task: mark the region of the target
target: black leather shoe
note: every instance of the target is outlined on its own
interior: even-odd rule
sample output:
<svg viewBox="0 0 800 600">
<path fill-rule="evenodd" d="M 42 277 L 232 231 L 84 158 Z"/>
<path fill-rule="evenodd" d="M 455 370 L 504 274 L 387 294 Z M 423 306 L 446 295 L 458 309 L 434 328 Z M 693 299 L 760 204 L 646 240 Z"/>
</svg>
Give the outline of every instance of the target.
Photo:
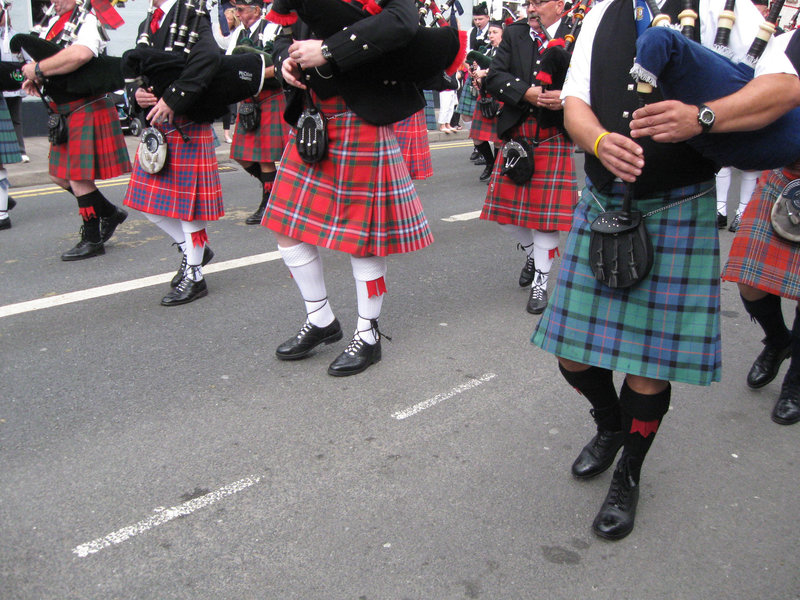
<svg viewBox="0 0 800 600">
<path fill-rule="evenodd" d="M 94 256 L 105 254 L 104 246 L 102 241 L 94 242 L 90 241 L 85 237 L 83 227 L 81 233 L 81 240 L 71 249 L 61 255 L 61 261 L 75 261 L 90 258 Z"/>
<path fill-rule="evenodd" d="M 11 224 L 10 217 L 6 217 L 0 220 L 0 230 L 9 229 L 10 229 L 12 225 Z"/>
<path fill-rule="evenodd" d="M 488 181 L 491 177 L 492 172 L 493 168 L 493 165 L 489 164 L 487 164 L 479 177 L 479 181 L 483 182 Z"/>
<path fill-rule="evenodd" d="M 734 218 L 732 222 L 728 228 L 728 231 L 733 232 L 737 232 L 740 226 L 741 222 L 741 214 L 737 213 Z"/>
<path fill-rule="evenodd" d="M 613 463 L 619 450 L 623 444 L 625 435 L 623 431 L 611 431 L 598 429 L 598 432 L 587 445 L 583 448 L 571 467 L 572 474 L 579 479 L 589 479 L 607 470 Z"/>
<path fill-rule="evenodd" d="M 482 166 L 486 165 L 486 158 L 481 155 L 479 156 L 473 160 L 473 164 L 477 166 Z"/>
<path fill-rule="evenodd" d="M 600 510 L 594 520 L 592 526 L 593 532 L 600 537 L 611 540 L 618 540 L 624 538 L 633 530 L 636 510 L 639 496 L 639 486 L 631 477 L 624 454 L 614 472 L 608 493 Z"/>
<path fill-rule="evenodd" d="M 477 147 L 473 147 L 473 150 L 470 156 L 469 160 L 474 161 L 481 156 L 479 151 L 478 151 Z"/>
<path fill-rule="evenodd" d="M 719 229 L 723 229 L 727 227 L 727 216 L 717 213 L 717 220 L 716 218 L 718 230 Z"/>
<path fill-rule="evenodd" d="M 340 324 L 338 319 L 334 319 L 332 323 L 324 327 L 319 327 L 312 324 L 307 320 L 296 335 L 283 343 L 276 350 L 276 357 L 281 360 L 295 360 L 303 358 L 309 355 L 314 348 L 322 344 L 329 344 L 340 340 L 343 336 Z"/>
<path fill-rule="evenodd" d="M 245 219 L 245 223 L 250 225 L 255 224 L 260 224 L 263 217 L 269 197 L 268 195 L 263 198 L 259 206 L 256 211 Z"/>
<path fill-rule="evenodd" d="M 548 293 L 545 285 L 537 284 L 536 283 L 532 285 L 529 298 L 526 307 L 526 311 L 531 314 L 541 314 L 547 306 L 548 302 Z"/>
<path fill-rule="evenodd" d="M 774 422 L 783 425 L 791 425 L 800 421 L 800 384 L 792 379 L 787 379 L 783 384 L 780 396 L 773 410 L 771 417 Z"/>
<path fill-rule="evenodd" d="M 747 376 L 746 383 L 752 389 L 758 389 L 770 383 L 777 375 L 783 361 L 791 355 L 791 345 L 789 344 L 782 348 L 778 348 L 765 342 L 765 347 L 754 362 Z"/>
<path fill-rule="evenodd" d="M 108 241 L 114 233 L 118 225 L 119 225 L 125 221 L 128 215 L 127 211 L 115 207 L 116 211 L 113 215 L 106 217 L 100 217 L 100 231 L 101 241 L 104 242 Z"/>
<path fill-rule="evenodd" d="M 9 196 L 8 199 L 8 203 L 7 210 L 9 211 L 13 209 L 17 204 L 17 203 L 14 198 Z"/>
<path fill-rule="evenodd" d="M 348 376 L 360 373 L 381 360 L 381 344 L 380 339 L 374 344 L 368 344 L 356 335 L 347 347 L 330 365 L 328 369 L 328 374 L 333 376 L 340 377 Z"/>
<path fill-rule="evenodd" d="M 176 273 L 173 277 L 170 283 L 172 288 L 176 288 L 180 283 L 184 277 L 186 269 L 187 263 L 186 255 L 179 249 L 182 255 L 181 263 Z M 205 266 L 214 258 L 214 251 L 206 244 L 201 262 L 201 266 Z"/>
<path fill-rule="evenodd" d="M 161 305 L 166 306 L 174 306 L 186 304 L 207 295 L 208 291 L 207 285 L 204 279 L 197 281 L 193 281 L 190 277 L 185 277 L 179 284 L 179 285 L 168 294 L 162 298 Z"/>
<path fill-rule="evenodd" d="M 534 260 L 532 256 L 527 256 L 525 265 L 521 271 L 518 282 L 520 287 L 527 287 L 532 284 L 535 272 L 535 264 Z"/>
</svg>

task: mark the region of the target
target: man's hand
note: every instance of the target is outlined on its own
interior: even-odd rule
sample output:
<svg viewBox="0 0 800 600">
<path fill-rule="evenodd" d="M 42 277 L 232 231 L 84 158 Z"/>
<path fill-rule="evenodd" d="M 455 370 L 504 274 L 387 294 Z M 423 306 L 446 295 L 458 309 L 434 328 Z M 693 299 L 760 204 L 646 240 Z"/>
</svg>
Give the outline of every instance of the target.
<svg viewBox="0 0 800 600">
<path fill-rule="evenodd" d="M 294 87 L 302 89 L 307 89 L 307 86 L 302 81 L 302 70 L 297 62 L 293 58 L 288 58 L 282 62 L 282 75 L 285 82 Z"/>
<path fill-rule="evenodd" d="M 533 105 L 537 105 L 539 97 L 543 92 L 541 86 L 531 86 L 526 91 L 522 99 Z"/>
<path fill-rule="evenodd" d="M 163 99 L 159 99 L 146 117 L 152 124 L 157 124 L 163 122 L 171 123 L 174 117 L 174 111 L 165 103 Z"/>
<path fill-rule="evenodd" d="M 701 133 L 702 129 L 697 119 L 698 113 L 698 107 L 673 100 L 668 100 L 647 105 L 634 111 L 630 125 L 632 138 L 650 137 L 657 142 L 682 142 Z"/>
<path fill-rule="evenodd" d="M 35 72 L 35 68 L 37 63 L 33 62 L 29 62 L 24 64 L 21 70 L 26 79 L 30 81 L 36 81 L 39 85 L 41 82 L 36 76 Z"/>
<path fill-rule="evenodd" d="M 616 133 L 609 133 L 600 140 L 597 149 L 598 156 L 604 166 L 616 176 L 627 182 L 634 182 L 641 173 L 644 165 L 643 152 L 642 148 L 629 138 Z"/>
<path fill-rule="evenodd" d="M 135 99 L 137 103 L 140 107 L 145 108 L 154 106 L 157 103 L 158 99 L 152 92 L 152 88 L 144 88 L 138 87 L 135 92 Z"/>
<path fill-rule="evenodd" d="M 539 94 L 536 105 L 549 110 L 563 110 L 560 94 L 561 96 L 561 90 L 548 90 Z"/>
<path fill-rule="evenodd" d="M 327 60 L 323 57 L 321 52 L 322 40 L 302 40 L 293 42 L 288 50 L 290 58 L 298 64 L 301 69 L 307 69 L 321 66 L 327 63 Z"/>
</svg>

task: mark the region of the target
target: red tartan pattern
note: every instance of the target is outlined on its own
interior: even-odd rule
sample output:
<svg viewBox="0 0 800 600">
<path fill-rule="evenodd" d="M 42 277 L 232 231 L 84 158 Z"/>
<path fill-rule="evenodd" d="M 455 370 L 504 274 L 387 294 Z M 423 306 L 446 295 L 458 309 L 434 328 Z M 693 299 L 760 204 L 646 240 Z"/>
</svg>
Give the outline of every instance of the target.
<svg viewBox="0 0 800 600">
<path fill-rule="evenodd" d="M 176 119 L 184 134 L 191 138 L 187 144 L 173 127 L 162 124 L 156 126 L 165 134 L 168 144 L 168 156 L 164 168 L 158 173 L 150 174 L 141 169 L 138 159 L 138 149 L 130 181 L 124 201 L 125 205 L 142 212 L 189 221 L 198 220 L 217 220 L 224 215 L 218 166 L 214 149 L 211 124 L 199 124 L 180 117 Z"/>
<path fill-rule="evenodd" d="M 578 192 L 572 155 L 572 144 L 555 128 L 541 128 L 538 139 L 543 140 L 534 153 L 535 170 L 530 182 L 522 186 L 515 184 L 509 177 L 499 174 L 503 165 L 502 148 L 499 152 L 491 177 L 488 191 L 480 218 L 503 224 L 512 224 L 534 229 L 569 231 L 572 219 L 572 210 L 578 199 Z M 536 130 L 536 120 L 529 118 L 515 129 L 512 137 L 523 136 L 530 141 L 534 138 Z"/>
<path fill-rule="evenodd" d="M 487 119 L 482 115 L 479 105 L 476 105 L 472 116 L 472 120 L 470 124 L 469 138 L 482 142 L 484 141 L 493 142 L 499 146 L 502 143 L 497 133 L 497 118 Z"/>
<path fill-rule="evenodd" d="M 421 180 L 431 177 L 433 173 L 433 169 L 424 110 L 424 108 L 416 113 L 394 124 L 394 131 L 403 157 L 405 161 L 412 179 Z"/>
<path fill-rule="evenodd" d="M 260 125 L 258 129 L 248 132 L 241 129 L 238 115 L 235 124 L 230 156 L 234 160 L 246 162 L 276 162 L 280 160 L 285 147 L 289 140 L 291 131 L 289 126 L 283 119 L 283 112 L 285 108 L 285 99 L 282 90 L 268 90 L 259 94 L 259 105 L 261 110 Z"/>
<path fill-rule="evenodd" d="M 50 107 L 62 114 L 71 113 L 68 119 L 68 140 L 66 144 L 56 145 L 51 143 L 49 158 L 49 173 L 53 176 L 72 181 L 90 181 L 107 179 L 119 176 L 131 171 L 131 164 L 122 132 L 117 111 L 109 97 L 104 96 L 99 98 L 88 98 L 69 103 Z"/>
<path fill-rule="evenodd" d="M 417 250 L 432 244 L 433 237 L 391 127 L 370 125 L 347 109 L 341 97 L 319 101 L 320 108 L 328 118 L 329 154 L 320 162 L 309 166 L 300 159 L 294 141 L 289 144 L 281 162 L 262 224 L 275 232 L 312 244 L 360 256 L 373 255 L 380 256 Z"/>
<path fill-rule="evenodd" d="M 791 180 L 778 170 L 762 174 L 757 188 L 746 208 L 729 253 L 728 261 L 722 273 L 722 280 L 746 284 L 757 289 L 789 299 L 800 300 L 800 244 L 786 240 L 775 234 L 770 221 L 771 210 L 774 202 Z"/>
</svg>

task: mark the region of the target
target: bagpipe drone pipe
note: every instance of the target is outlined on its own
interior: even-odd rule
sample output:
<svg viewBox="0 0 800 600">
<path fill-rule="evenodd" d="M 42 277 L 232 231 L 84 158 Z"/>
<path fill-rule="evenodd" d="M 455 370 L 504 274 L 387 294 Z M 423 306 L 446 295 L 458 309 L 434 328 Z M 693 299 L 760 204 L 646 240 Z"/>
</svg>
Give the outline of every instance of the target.
<svg viewBox="0 0 800 600">
<path fill-rule="evenodd" d="M 768 26 L 763 27 L 744 61 L 735 62 L 728 58 L 724 49 L 720 52 L 709 49 L 668 27 L 651 27 L 638 37 L 635 63 L 631 73 L 636 80 L 659 88 L 665 100 L 674 99 L 689 104 L 699 105 L 731 94 L 739 90 L 754 78 L 754 67 L 771 34 Z M 688 144 L 707 158 L 722 166 L 731 166 L 745 170 L 763 170 L 781 167 L 791 163 L 800 157 L 800 108 L 796 108 L 762 129 L 754 131 L 730 133 L 704 133 L 687 140 Z M 773 2 L 773 11 L 777 8 L 771 22 L 774 26 L 782 2 Z M 722 38 L 726 38 L 721 16 Z"/>
<path fill-rule="evenodd" d="M 392 80 L 418 83 L 430 79 L 443 71 L 452 76 L 461 65 L 466 53 L 466 33 L 451 27 L 426 27 L 420 25 L 412 39 L 405 47 L 387 53 L 370 64 L 369 72 L 377 78 L 388 78 Z M 299 18 L 307 24 L 317 37 L 324 39 L 361 20 L 380 12 L 387 0 L 279 0 L 275 0 L 266 18 L 288 28 Z"/>
</svg>

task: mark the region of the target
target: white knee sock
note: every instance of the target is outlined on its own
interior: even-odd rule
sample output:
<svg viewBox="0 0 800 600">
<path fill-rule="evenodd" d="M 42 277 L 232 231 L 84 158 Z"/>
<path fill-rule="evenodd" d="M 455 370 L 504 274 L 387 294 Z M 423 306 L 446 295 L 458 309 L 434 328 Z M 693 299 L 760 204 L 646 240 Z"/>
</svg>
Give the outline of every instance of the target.
<svg viewBox="0 0 800 600">
<path fill-rule="evenodd" d="M 207 239 L 206 222 L 201 220 L 191 221 L 186 221 L 180 220 L 185 239 L 184 250 L 187 260 L 187 267 L 191 267 L 191 269 L 187 269 L 187 273 L 196 281 L 203 279 L 202 268 L 202 260 Z"/>
<path fill-rule="evenodd" d="M 351 255 L 351 264 L 356 285 L 358 312 L 358 320 L 355 334 L 368 344 L 375 344 L 378 340 L 371 321 L 378 318 L 380 314 L 384 295 L 386 289 L 384 277 L 386 273 L 387 265 L 386 257 L 371 256 L 367 257 L 356 257 Z"/>
<path fill-rule="evenodd" d="M 144 213 L 145 217 L 154 224 L 160 228 L 172 238 L 182 251 L 184 250 L 184 241 L 185 239 L 180 220 L 173 218 L 157 215 L 153 215 L 148 213 Z"/>
<path fill-rule="evenodd" d="M 534 259 L 536 267 L 536 274 L 532 285 L 546 286 L 548 277 L 558 248 L 559 236 L 559 232 L 547 232 L 535 231 L 534 238 Z"/>
<path fill-rule="evenodd" d="M 510 224 L 499 224 L 499 227 L 517 241 L 530 257 L 533 252 L 534 234 L 534 230 L 522 226 Z"/>
<path fill-rule="evenodd" d="M 727 198 L 731 180 L 731 167 L 724 167 L 716 174 L 716 189 L 717 213 L 727 217 Z"/>
<path fill-rule="evenodd" d="M 0 168 L 0 218 L 4 218 L 7 217 L 8 203 L 8 192 L 9 182 L 7 178 L 7 172 L 5 168 Z"/>
<path fill-rule="evenodd" d="M 293 246 L 285 247 L 277 246 L 286 265 L 289 269 L 304 301 L 309 323 L 319 327 L 324 327 L 332 323 L 335 317 L 328 301 L 321 259 L 317 247 L 303 242 Z"/>
<path fill-rule="evenodd" d="M 747 206 L 751 198 L 756 187 L 758 177 L 760 173 L 759 171 L 742 171 L 741 174 L 740 193 L 739 204 L 737 210 L 737 214 L 742 214 Z"/>
</svg>

